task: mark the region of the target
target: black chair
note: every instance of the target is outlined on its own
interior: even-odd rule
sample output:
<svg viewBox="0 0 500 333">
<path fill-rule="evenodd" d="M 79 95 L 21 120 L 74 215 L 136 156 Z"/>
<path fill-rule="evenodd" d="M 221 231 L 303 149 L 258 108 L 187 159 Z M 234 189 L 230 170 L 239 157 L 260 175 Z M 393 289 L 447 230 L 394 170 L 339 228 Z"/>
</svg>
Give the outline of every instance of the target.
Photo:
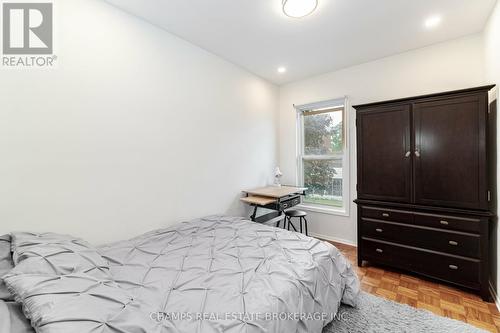
<svg viewBox="0 0 500 333">
<path fill-rule="evenodd" d="M 308 235 L 308 230 L 307 221 L 306 219 L 307 213 L 303 211 L 297 210 L 287 210 L 289 211 L 285 211 L 285 226 L 289 231 L 291 226 L 295 232 L 299 231 L 297 229 L 292 222 L 292 218 L 299 218 L 300 229 L 300 233 L 304 232 L 303 231 L 303 227 L 302 224 L 304 221 L 305 230 L 305 234 Z"/>
</svg>

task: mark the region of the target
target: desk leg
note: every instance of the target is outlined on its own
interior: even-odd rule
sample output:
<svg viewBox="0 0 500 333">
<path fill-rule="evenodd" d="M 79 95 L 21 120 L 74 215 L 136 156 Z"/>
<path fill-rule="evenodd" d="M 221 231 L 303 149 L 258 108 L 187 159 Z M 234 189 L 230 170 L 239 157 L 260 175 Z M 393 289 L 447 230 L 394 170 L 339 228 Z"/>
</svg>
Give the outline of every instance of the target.
<svg viewBox="0 0 500 333">
<path fill-rule="evenodd" d="M 278 222 L 276 222 L 276 228 L 279 228 L 281 223 L 281 220 L 278 220 Z M 279 212 L 278 210 L 278 216 L 282 216 L 283 214 L 284 213 L 280 210 Z M 283 222 L 283 228 L 287 227 L 286 226 L 286 222 L 284 220 Z"/>
<path fill-rule="evenodd" d="M 256 217 L 258 206 L 254 206 L 254 210 L 251 216 L 251 220 L 255 222 L 256 221 Z"/>
</svg>

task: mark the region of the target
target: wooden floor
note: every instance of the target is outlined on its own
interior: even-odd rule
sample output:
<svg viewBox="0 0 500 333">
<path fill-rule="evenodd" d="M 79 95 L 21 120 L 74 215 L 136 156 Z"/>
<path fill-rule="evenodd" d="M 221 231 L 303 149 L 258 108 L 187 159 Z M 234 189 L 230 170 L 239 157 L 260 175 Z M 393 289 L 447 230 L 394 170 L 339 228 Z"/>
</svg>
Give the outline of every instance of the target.
<svg viewBox="0 0 500 333">
<path fill-rule="evenodd" d="M 351 262 L 358 274 L 362 290 L 380 297 L 386 298 L 400 303 L 404 303 L 417 308 L 426 309 L 436 314 L 465 322 L 487 331 L 500 333 L 500 314 L 494 303 L 483 302 L 480 297 L 449 286 L 397 272 L 369 266 L 361 268 L 357 266 L 357 248 L 350 246 L 332 242 Z"/>
</svg>

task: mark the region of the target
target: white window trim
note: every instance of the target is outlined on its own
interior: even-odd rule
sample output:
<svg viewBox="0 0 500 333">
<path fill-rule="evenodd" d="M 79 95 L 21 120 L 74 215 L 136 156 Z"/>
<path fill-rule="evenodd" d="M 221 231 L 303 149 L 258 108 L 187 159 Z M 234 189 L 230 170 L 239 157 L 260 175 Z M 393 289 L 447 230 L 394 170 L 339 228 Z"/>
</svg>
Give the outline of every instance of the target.
<svg viewBox="0 0 500 333">
<path fill-rule="evenodd" d="M 342 191 L 343 199 L 343 209 L 335 208 L 324 205 L 305 203 L 300 204 L 299 207 L 306 210 L 325 214 L 336 215 L 348 217 L 350 210 L 350 124 L 350 106 L 348 97 L 335 99 L 313 103 L 297 106 L 294 105 L 296 112 L 297 135 L 296 160 L 297 169 L 296 180 L 299 185 L 303 187 L 303 165 L 302 161 L 304 149 L 304 145 L 303 112 L 308 110 L 326 108 L 341 104 L 344 104 L 344 122 L 343 126 L 344 130 L 344 150 L 342 155 L 343 181 Z"/>
</svg>

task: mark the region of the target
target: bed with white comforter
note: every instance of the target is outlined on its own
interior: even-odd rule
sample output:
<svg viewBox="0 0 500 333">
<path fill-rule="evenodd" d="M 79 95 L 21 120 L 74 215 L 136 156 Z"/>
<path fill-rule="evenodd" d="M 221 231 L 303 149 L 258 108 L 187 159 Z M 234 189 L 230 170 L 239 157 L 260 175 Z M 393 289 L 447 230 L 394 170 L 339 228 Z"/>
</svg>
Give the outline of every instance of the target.
<svg viewBox="0 0 500 333">
<path fill-rule="evenodd" d="M 183 223 L 169 228 L 152 231 L 132 239 L 95 248 L 83 240 L 68 236 L 52 234 L 13 233 L 11 241 L 12 256 L 14 267 L 3 278 L 9 291 L 23 308 L 24 313 L 37 333 L 98 332 L 120 332 L 124 333 L 155 332 L 203 333 L 220 332 L 319 332 L 333 319 L 341 302 L 355 307 L 359 291 L 359 282 L 347 259 L 332 245 L 300 234 L 251 222 L 239 217 L 213 216 Z"/>
</svg>

